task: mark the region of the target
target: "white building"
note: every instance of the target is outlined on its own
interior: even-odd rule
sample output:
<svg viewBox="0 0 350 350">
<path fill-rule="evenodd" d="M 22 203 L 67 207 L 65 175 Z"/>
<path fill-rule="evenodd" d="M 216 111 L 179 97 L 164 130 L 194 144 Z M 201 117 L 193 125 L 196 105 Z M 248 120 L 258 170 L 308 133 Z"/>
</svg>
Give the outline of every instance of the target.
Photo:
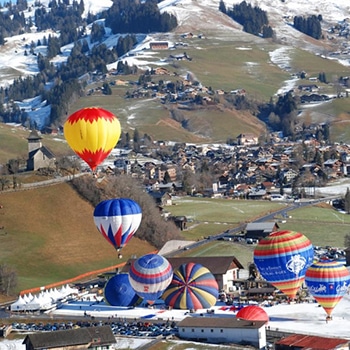
<svg viewBox="0 0 350 350">
<path fill-rule="evenodd" d="M 266 334 L 265 321 L 248 321 L 231 317 L 188 317 L 180 321 L 178 325 L 179 337 L 186 340 L 199 341 L 209 343 L 231 343 L 254 346 L 256 348 L 261 349 L 265 349 L 266 345 Z"/>
</svg>

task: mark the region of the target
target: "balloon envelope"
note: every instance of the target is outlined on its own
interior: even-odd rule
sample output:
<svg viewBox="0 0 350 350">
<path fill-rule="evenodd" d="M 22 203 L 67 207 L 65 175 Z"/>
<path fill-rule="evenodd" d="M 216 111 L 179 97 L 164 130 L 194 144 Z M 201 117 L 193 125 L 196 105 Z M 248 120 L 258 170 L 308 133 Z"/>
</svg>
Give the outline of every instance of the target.
<svg viewBox="0 0 350 350">
<path fill-rule="evenodd" d="M 320 260 L 310 266 L 306 272 L 305 281 L 308 289 L 310 293 L 315 299 L 324 309 L 329 317 L 335 307 L 347 291 L 350 281 L 350 275 L 348 269 L 341 263 L 331 260 Z"/>
<path fill-rule="evenodd" d="M 86 162 L 93 171 L 110 153 L 117 144 L 121 133 L 120 123 L 116 116 L 103 108 L 93 107 L 81 109 L 70 115 L 64 124 L 64 136 L 69 145 L 78 156 Z"/>
<path fill-rule="evenodd" d="M 165 291 L 162 296 L 166 304 L 176 309 L 198 309 L 209 308 L 216 304 L 218 297 L 218 285 L 212 273 L 205 267 L 200 264 L 190 263 L 186 264 L 182 264 L 179 268 L 174 271 L 173 279 L 168 287 Z"/>
<path fill-rule="evenodd" d="M 108 280 L 105 285 L 104 290 L 104 296 L 106 303 L 112 306 L 122 306 L 126 307 L 135 305 L 139 299 L 138 295 L 136 294 L 129 281 L 128 274 L 124 273 L 120 273 L 122 274 L 117 274 Z"/>
<path fill-rule="evenodd" d="M 168 260 L 162 256 L 157 254 L 147 254 L 134 261 L 129 272 L 129 279 L 130 283 L 138 295 L 146 300 L 151 304 L 155 302 L 162 294 L 172 280 L 173 270 Z"/>
<path fill-rule="evenodd" d="M 264 321 L 268 322 L 269 321 L 269 317 L 265 310 L 259 306 L 255 305 L 250 305 L 244 307 L 237 312 L 236 317 L 244 320 L 259 321 Z"/>
<path fill-rule="evenodd" d="M 309 239 L 301 233 L 293 231 L 280 231 L 272 233 L 268 236 L 260 240 L 254 251 L 254 262 L 259 272 L 263 278 L 291 298 L 295 298 L 296 294 L 304 280 L 307 268 L 312 264 L 314 255 L 313 247 Z"/>
<path fill-rule="evenodd" d="M 140 225 L 142 217 L 141 209 L 137 202 L 127 198 L 120 198 L 118 199 L 111 199 L 102 201 L 95 207 L 93 215 L 96 227 L 109 243 L 113 245 L 117 250 L 120 249 L 126 245 L 132 237 Z"/>
</svg>

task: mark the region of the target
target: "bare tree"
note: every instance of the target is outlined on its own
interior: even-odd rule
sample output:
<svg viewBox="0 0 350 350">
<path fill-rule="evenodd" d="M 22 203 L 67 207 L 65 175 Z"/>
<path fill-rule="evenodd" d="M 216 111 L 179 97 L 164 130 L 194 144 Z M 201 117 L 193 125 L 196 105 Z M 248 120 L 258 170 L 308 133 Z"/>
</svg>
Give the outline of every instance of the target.
<svg viewBox="0 0 350 350">
<path fill-rule="evenodd" d="M 143 189 L 140 183 L 136 180 L 126 175 L 120 175 L 116 176 L 110 176 L 101 183 L 96 182 L 96 179 L 92 177 L 82 177 L 74 179 L 72 183 L 76 190 L 95 207 L 100 201 L 113 198 L 130 198 L 134 200 L 140 205 L 142 212 L 142 219 L 141 224 L 135 235 L 135 236 L 152 244 L 157 248 L 161 248 L 167 241 L 174 239 L 181 239 L 181 234 L 179 230 L 172 221 L 165 221 L 162 217 L 158 208 L 153 198 L 147 193 Z"/>
<path fill-rule="evenodd" d="M 7 296 L 11 295 L 12 292 L 16 289 L 17 285 L 17 274 L 15 270 L 6 264 L 1 264 L 0 267 L 0 293 L 1 293 Z"/>
</svg>

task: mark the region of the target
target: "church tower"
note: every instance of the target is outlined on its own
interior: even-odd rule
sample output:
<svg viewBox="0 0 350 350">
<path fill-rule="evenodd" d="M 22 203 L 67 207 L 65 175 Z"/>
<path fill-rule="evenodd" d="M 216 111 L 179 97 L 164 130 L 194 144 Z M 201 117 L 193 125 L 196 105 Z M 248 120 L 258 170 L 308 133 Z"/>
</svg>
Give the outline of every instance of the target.
<svg viewBox="0 0 350 350">
<path fill-rule="evenodd" d="M 36 130 L 32 130 L 30 134 L 27 139 L 28 141 L 28 153 L 41 148 L 42 146 L 42 138 L 38 133 Z"/>
</svg>

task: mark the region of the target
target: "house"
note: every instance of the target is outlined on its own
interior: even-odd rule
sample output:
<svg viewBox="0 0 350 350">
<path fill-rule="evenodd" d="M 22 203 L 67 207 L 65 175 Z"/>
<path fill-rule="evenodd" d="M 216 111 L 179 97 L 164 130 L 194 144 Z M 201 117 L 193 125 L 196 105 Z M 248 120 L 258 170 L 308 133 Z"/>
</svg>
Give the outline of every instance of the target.
<svg viewBox="0 0 350 350">
<path fill-rule="evenodd" d="M 349 350 L 349 340 L 340 338 L 330 338 L 317 336 L 297 334 L 292 334 L 294 335 L 287 336 L 281 339 L 275 343 L 275 350 L 297 350 L 301 349 L 316 350 L 329 350 L 333 349 L 342 350 Z"/>
<path fill-rule="evenodd" d="M 151 42 L 150 45 L 150 49 L 153 50 L 164 50 L 168 49 L 168 45 L 169 46 L 167 41 L 162 41 L 158 42 L 154 41 L 156 42 Z"/>
<path fill-rule="evenodd" d="M 266 336 L 265 321 L 248 321 L 241 319 L 237 319 L 233 317 L 228 318 L 224 317 L 187 317 L 178 323 L 179 337 L 183 339 L 208 343 L 233 343 L 253 346 L 258 349 L 264 349 L 266 346 Z"/>
<path fill-rule="evenodd" d="M 257 145 L 258 143 L 258 137 L 251 133 L 247 133 L 245 134 L 241 134 L 237 136 L 237 141 L 238 145 L 246 146 Z"/>
<path fill-rule="evenodd" d="M 219 286 L 219 290 L 223 290 L 228 292 L 233 290 L 234 282 L 240 278 L 240 270 L 243 270 L 244 268 L 238 260 L 233 256 L 212 256 L 208 257 L 167 257 L 167 259 L 170 263 L 174 270 L 178 268 L 183 264 L 191 263 L 189 262 L 197 263 L 207 268 L 214 276 Z M 128 272 L 133 260 L 131 258 L 123 268 L 123 272 Z"/>
<path fill-rule="evenodd" d="M 75 349 L 103 349 L 108 350 L 113 344 L 117 343 L 110 326 L 98 326 L 96 327 L 86 327 L 75 329 L 65 330 L 50 332 L 41 332 L 28 334 L 23 341 L 26 350 L 47 349 L 62 349 L 66 348 Z"/>
<path fill-rule="evenodd" d="M 277 223 L 275 222 L 255 222 L 251 223 L 248 223 L 246 227 L 246 233 L 245 238 L 258 239 L 263 238 L 267 236 L 271 233 L 277 231 L 278 231 L 279 227 Z"/>
<path fill-rule="evenodd" d="M 154 191 L 152 191 L 148 194 L 155 200 L 156 204 L 157 205 L 163 207 L 163 206 L 172 205 L 172 197 L 170 193 L 166 192 Z"/>
<path fill-rule="evenodd" d="M 28 142 L 28 154 L 27 165 L 26 169 L 29 171 L 37 170 L 41 168 L 55 168 L 56 159 L 54 155 L 47 147 L 43 146 L 41 142 L 42 138 L 35 129 L 33 130 L 27 138 Z"/>
</svg>

